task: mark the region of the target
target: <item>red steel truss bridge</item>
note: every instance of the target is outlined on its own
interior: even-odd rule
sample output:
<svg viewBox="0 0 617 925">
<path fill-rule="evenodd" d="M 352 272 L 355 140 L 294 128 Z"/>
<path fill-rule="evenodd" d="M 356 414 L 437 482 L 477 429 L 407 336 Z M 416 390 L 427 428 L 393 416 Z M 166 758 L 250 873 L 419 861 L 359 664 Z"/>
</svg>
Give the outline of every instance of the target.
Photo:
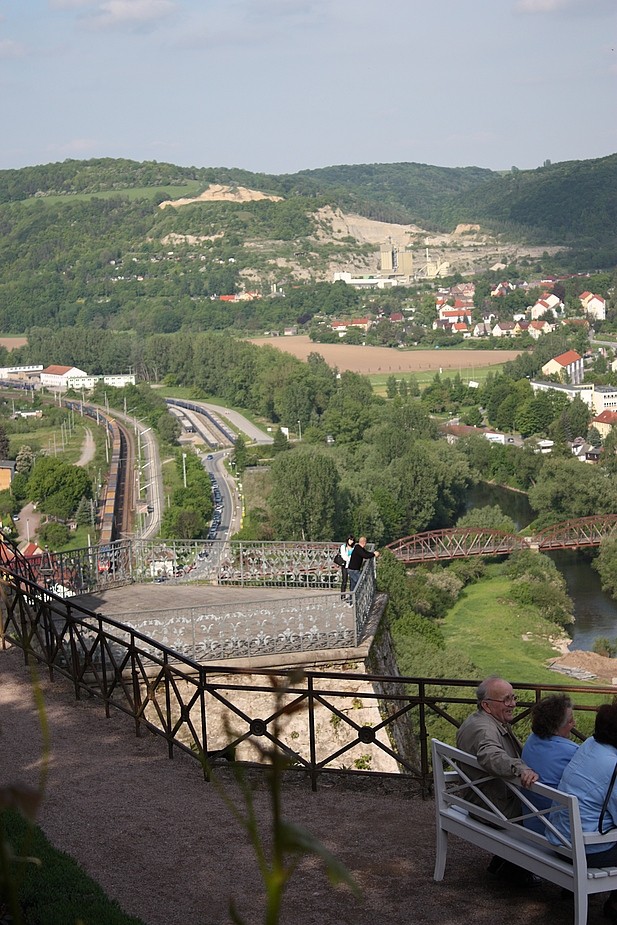
<svg viewBox="0 0 617 925">
<path fill-rule="evenodd" d="M 488 528 L 466 527 L 429 531 L 399 539 L 388 546 L 397 558 L 406 564 L 410 564 L 475 556 L 486 557 L 508 555 L 518 550 L 527 549 L 542 551 L 561 549 L 575 549 L 598 546 L 603 538 L 611 534 L 617 527 L 617 514 L 604 514 L 565 521 L 551 526 L 533 536 L 524 536 Z"/>
</svg>

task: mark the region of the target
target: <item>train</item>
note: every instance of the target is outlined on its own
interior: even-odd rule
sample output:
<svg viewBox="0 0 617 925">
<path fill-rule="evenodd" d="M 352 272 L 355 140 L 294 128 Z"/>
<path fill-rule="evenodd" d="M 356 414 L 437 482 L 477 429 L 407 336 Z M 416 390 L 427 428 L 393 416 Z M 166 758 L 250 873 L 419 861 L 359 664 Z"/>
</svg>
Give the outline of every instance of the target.
<svg viewBox="0 0 617 925">
<path fill-rule="evenodd" d="M 99 521 L 100 532 L 99 543 L 102 548 L 108 547 L 110 543 L 119 538 L 122 515 L 122 494 L 125 477 L 124 465 L 127 458 L 126 445 L 126 436 L 114 418 L 94 406 L 85 405 L 81 401 L 65 400 L 64 405 L 68 408 L 92 418 L 99 424 L 103 423 L 106 428 L 111 440 L 111 451 L 110 462 L 103 500 L 100 508 Z M 99 564 L 99 570 L 107 571 L 102 560 Z"/>
</svg>

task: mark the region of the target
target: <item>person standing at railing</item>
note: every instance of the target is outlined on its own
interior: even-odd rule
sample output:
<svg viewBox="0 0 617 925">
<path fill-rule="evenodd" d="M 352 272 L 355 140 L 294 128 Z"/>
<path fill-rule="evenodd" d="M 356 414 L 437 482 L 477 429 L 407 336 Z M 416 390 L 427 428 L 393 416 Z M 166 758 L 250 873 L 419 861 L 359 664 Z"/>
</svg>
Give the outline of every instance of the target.
<svg viewBox="0 0 617 925">
<path fill-rule="evenodd" d="M 367 538 L 362 535 L 354 546 L 350 557 L 348 569 L 350 591 L 354 591 L 358 583 L 363 565 L 366 560 L 379 557 L 379 552 L 372 552 L 365 549 Z"/>
<path fill-rule="evenodd" d="M 346 599 L 346 592 L 349 578 L 348 574 L 349 564 L 354 546 L 355 546 L 355 538 L 351 534 L 347 539 L 345 543 L 342 543 L 339 549 L 339 555 L 344 563 L 341 566 L 342 579 L 341 596 L 342 601 Z"/>
<path fill-rule="evenodd" d="M 510 683 L 497 675 L 486 678 L 476 689 L 477 711 L 466 719 L 457 731 L 456 744 L 458 748 L 476 757 L 483 771 L 469 769 L 469 777 L 482 778 L 489 774 L 494 778 L 478 785 L 494 805 L 498 807 L 508 819 L 521 815 L 521 805 L 519 799 L 499 778 L 511 780 L 519 778 L 525 788 L 539 780 L 537 772 L 527 766 L 521 757 L 522 745 L 511 728 L 517 698 Z M 488 872 L 521 886 L 533 886 L 539 881 L 537 877 L 495 855 L 488 866 Z M 482 797 L 470 788 L 466 796 L 472 802 L 482 807 Z"/>
</svg>

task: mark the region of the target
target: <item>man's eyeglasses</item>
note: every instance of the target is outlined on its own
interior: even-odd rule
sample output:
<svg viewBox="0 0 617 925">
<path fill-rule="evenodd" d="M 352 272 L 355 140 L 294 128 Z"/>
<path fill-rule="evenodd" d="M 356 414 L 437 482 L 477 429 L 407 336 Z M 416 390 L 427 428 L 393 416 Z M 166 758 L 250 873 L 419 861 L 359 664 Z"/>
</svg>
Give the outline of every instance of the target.
<svg viewBox="0 0 617 925">
<path fill-rule="evenodd" d="M 516 695 L 509 695 L 504 698 L 500 699 L 494 698 L 484 698 L 485 701 L 493 702 L 497 702 L 505 704 L 514 705 L 518 702 L 518 698 Z"/>
</svg>

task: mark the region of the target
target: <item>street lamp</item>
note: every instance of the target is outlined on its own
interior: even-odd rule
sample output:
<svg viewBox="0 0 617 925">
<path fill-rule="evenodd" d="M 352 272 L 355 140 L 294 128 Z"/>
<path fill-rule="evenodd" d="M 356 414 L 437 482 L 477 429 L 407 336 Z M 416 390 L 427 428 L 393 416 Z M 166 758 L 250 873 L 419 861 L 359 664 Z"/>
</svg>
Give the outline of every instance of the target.
<svg viewBox="0 0 617 925">
<path fill-rule="evenodd" d="M 298 423 L 299 431 L 299 441 L 303 440 L 302 439 L 301 422 L 299 419 L 297 422 Z"/>
<path fill-rule="evenodd" d="M 182 454 L 183 472 L 183 481 L 184 487 L 186 490 L 187 486 L 186 465 L 186 458 L 187 454 L 183 452 Z"/>
</svg>

